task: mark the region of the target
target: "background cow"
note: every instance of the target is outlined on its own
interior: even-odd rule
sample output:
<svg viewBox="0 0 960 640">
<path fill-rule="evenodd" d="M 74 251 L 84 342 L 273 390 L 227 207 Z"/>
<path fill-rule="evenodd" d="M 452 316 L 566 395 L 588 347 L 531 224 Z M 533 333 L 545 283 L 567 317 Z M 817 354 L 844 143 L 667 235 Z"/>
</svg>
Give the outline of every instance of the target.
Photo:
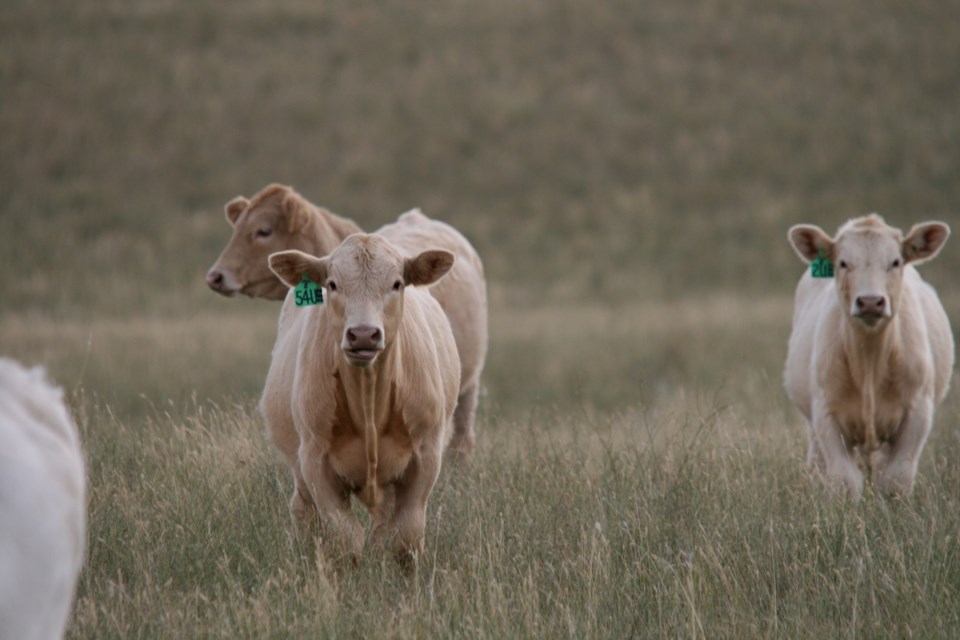
<svg viewBox="0 0 960 640">
<path fill-rule="evenodd" d="M 12 360 L 0 357 L 0 531 L 0 637 L 19 640 L 60 638 L 64 634 L 83 557 L 86 519 L 84 466 L 78 432 L 64 404 L 62 391 L 50 385 L 39 368 L 27 370 Z"/>
<path fill-rule="evenodd" d="M 207 283 L 210 288 L 225 295 L 240 293 L 254 297 L 281 300 L 286 296 L 287 288 L 268 267 L 267 256 L 276 251 L 296 249 L 315 256 L 327 256 L 346 236 L 361 231 L 353 222 L 310 203 L 289 187 L 273 183 L 249 200 L 241 196 L 227 203 L 224 213 L 234 229 L 232 237 L 216 262 L 207 273 Z M 461 385 L 455 419 L 455 428 L 449 449 L 462 457 L 470 453 L 475 442 L 474 423 L 481 376 L 485 362 L 488 344 L 486 281 L 482 263 L 475 249 L 464 236 L 450 225 L 429 218 L 417 208 L 401 215 L 396 223 L 388 224 L 378 230 L 405 257 L 414 257 L 429 246 L 453 252 L 456 260 L 450 273 L 430 289 L 449 319 L 458 350 L 461 364 Z"/>
<path fill-rule="evenodd" d="M 239 195 L 224 206 L 225 217 L 233 228 L 232 236 L 216 262 L 207 272 L 206 281 L 211 289 L 224 295 L 242 294 L 257 298 L 283 300 L 289 289 L 268 269 L 267 260 L 270 253 L 288 249 L 296 249 L 315 255 L 327 255 L 349 235 L 361 231 L 351 220 L 336 215 L 307 201 L 291 188 L 277 184 L 270 184 L 250 199 Z"/>
<path fill-rule="evenodd" d="M 912 491 L 920 454 L 932 427 L 935 408 L 946 396 L 954 362 L 954 343 L 948 319 L 934 289 L 922 280 L 914 265 L 935 257 L 948 237 L 950 228 L 938 221 L 915 225 L 905 237 L 875 214 L 848 221 L 833 239 L 815 225 L 796 225 L 789 230 L 789 241 L 804 262 L 829 261 L 835 269 L 835 277 L 815 277 L 808 269 L 797 286 L 793 324 L 785 370 L 785 388 L 807 420 L 809 464 L 846 489 L 855 500 L 861 496 L 865 467 L 881 492 L 906 496 Z"/>
<path fill-rule="evenodd" d="M 351 553 L 358 554 L 363 548 L 363 529 L 349 510 L 349 495 L 357 493 L 373 517 L 373 540 L 391 545 L 397 552 L 417 554 L 422 548 L 426 503 L 440 470 L 442 454 L 450 438 L 459 385 L 459 360 L 450 325 L 436 300 L 420 287 L 433 283 L 450 270 L 455 257 L 447 251 L 428 251 L 407 259 L 381 236 L 357 234 L 348 238 L 325 259 L 293 250 L 270 255 L 270 267 L 288 286 L 295 287 L 304 276 L 325 286 L 328 298 L 323 304 L 296 308 L 291 294 L 284 303 L 277 340 L 260 407 L 272 439 L 291 462 L 295 484 L 290 510 L 298 520 L 308 519 L 316 507 L 323 521 Z"/>
</svg>

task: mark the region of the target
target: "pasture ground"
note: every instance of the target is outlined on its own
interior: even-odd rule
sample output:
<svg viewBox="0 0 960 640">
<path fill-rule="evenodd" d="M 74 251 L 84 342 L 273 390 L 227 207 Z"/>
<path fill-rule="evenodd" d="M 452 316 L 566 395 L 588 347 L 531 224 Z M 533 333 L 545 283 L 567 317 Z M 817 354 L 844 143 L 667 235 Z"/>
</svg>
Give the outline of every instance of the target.
<svg viewBox="0 0 960 640">
<path fill-rule="evenodd" d="M 292 480 L 266 440 L 251 392 L 232 388 L 233 381 L 261 376 L 274 333 L 275 305 L 231 300 L 221 314 L 189 318 L 83 325 L 6 322 L 0 342 L 23 345 L 23 358 L 42 353 L 70 392 L 87 447 L 91 482 L 90 549 L 70 630 L 72 637 L 596 637 L 950 637 L 960 624 L 960 439 L 955 427 L 960 411 L 957 389 L 945 404 L 924 457 L 916 493 L 908 503 L 886 502 L 869 494 L 858 507 L 833 498 L 804 473 L 801 419 L 783 397 L 778 374 L 791 301 L 719 299 L 695 303 L 706 314 L 694 323 L 689 303 L 636 305 L 633 309 L 571 311 L 563 323 L 541 324 L 558 310 L 496 312 L 487 390 L 478 423 L 479 448 L 468 470 L 445 467 L 429 505 L 426 555 L 415 578 L 407 579 L 390 558 L 371 553 L 352 569 L 295 535 L 286 511 Z M 672 363 L 660 380 L 629 374 L 651 363 Z M 155 398 L 132 390 L 135 384 L 166 390 Z M 702 384 L 683 384 L 690 370 L 704 376 Z M 585 335 L 604 335 L 599 344 L 579 339 Z M 638 400 L 615 406 L 620 395 Z"/>
</svg>

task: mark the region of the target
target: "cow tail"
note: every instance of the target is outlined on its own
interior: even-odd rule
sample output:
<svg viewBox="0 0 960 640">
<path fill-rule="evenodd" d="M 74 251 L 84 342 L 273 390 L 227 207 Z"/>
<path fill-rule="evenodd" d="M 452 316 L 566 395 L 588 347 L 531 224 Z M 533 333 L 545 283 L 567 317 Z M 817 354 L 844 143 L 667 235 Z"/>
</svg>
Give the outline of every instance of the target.
<svg viewBox="0 0 960 640">
<path fill-rule="evenodd" d="M 375 422 L 375 409 L 374 405 L 375 387 L 374 373 L 370 370 L 364 370 L 361 376 L 361 385 L 362 407 L 364 426 L 364 438 L 367 461 L 367 474 L 366 483 L 361 498 L 371 512 L 375 509 L 378 502 L 377 488 L 378 438 Z"/>
</svg>

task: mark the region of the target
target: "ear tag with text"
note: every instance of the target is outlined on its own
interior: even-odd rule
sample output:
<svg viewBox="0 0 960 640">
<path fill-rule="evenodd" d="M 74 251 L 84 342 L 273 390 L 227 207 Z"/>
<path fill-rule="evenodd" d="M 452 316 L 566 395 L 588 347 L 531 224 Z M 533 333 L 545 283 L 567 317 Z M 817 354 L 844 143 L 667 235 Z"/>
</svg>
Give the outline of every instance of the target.
<svg viewBox="0 0 960 640">
<path fill-rule="evenodd" d="M 833 265 L 824 255 L 822 251 L 820 251 L 817 258 L 812 261 L 811 266 L 811 274 L 813 278 L 834 278 L 834 269 Z"/>
<path fill-rule="evenodd" d="M 305 274 L 302 279 L 297 285 L 294 290 L 296 306 L 300 307 L 321 304 L 323 303 L 323 288 L 319 285 L 315 283 Z"/>
</svg>

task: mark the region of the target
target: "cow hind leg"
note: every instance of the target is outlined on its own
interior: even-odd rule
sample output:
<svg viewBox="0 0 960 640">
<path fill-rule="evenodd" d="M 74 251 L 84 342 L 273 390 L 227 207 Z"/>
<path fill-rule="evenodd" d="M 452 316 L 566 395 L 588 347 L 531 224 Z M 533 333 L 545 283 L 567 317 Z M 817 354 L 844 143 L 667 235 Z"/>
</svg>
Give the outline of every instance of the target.
<svg viewBox="0 0 960 640">
<path fill-rule="evenodd" d="M 449 450 L 457 459 L 464 460 L 470 456 L 475 443 L 474 423 L 479 391 L 479 384 L 475 384 L 468 388 L 461 390 L 454 415 L 454 432 L 449 445 Z"/>
</svg>

